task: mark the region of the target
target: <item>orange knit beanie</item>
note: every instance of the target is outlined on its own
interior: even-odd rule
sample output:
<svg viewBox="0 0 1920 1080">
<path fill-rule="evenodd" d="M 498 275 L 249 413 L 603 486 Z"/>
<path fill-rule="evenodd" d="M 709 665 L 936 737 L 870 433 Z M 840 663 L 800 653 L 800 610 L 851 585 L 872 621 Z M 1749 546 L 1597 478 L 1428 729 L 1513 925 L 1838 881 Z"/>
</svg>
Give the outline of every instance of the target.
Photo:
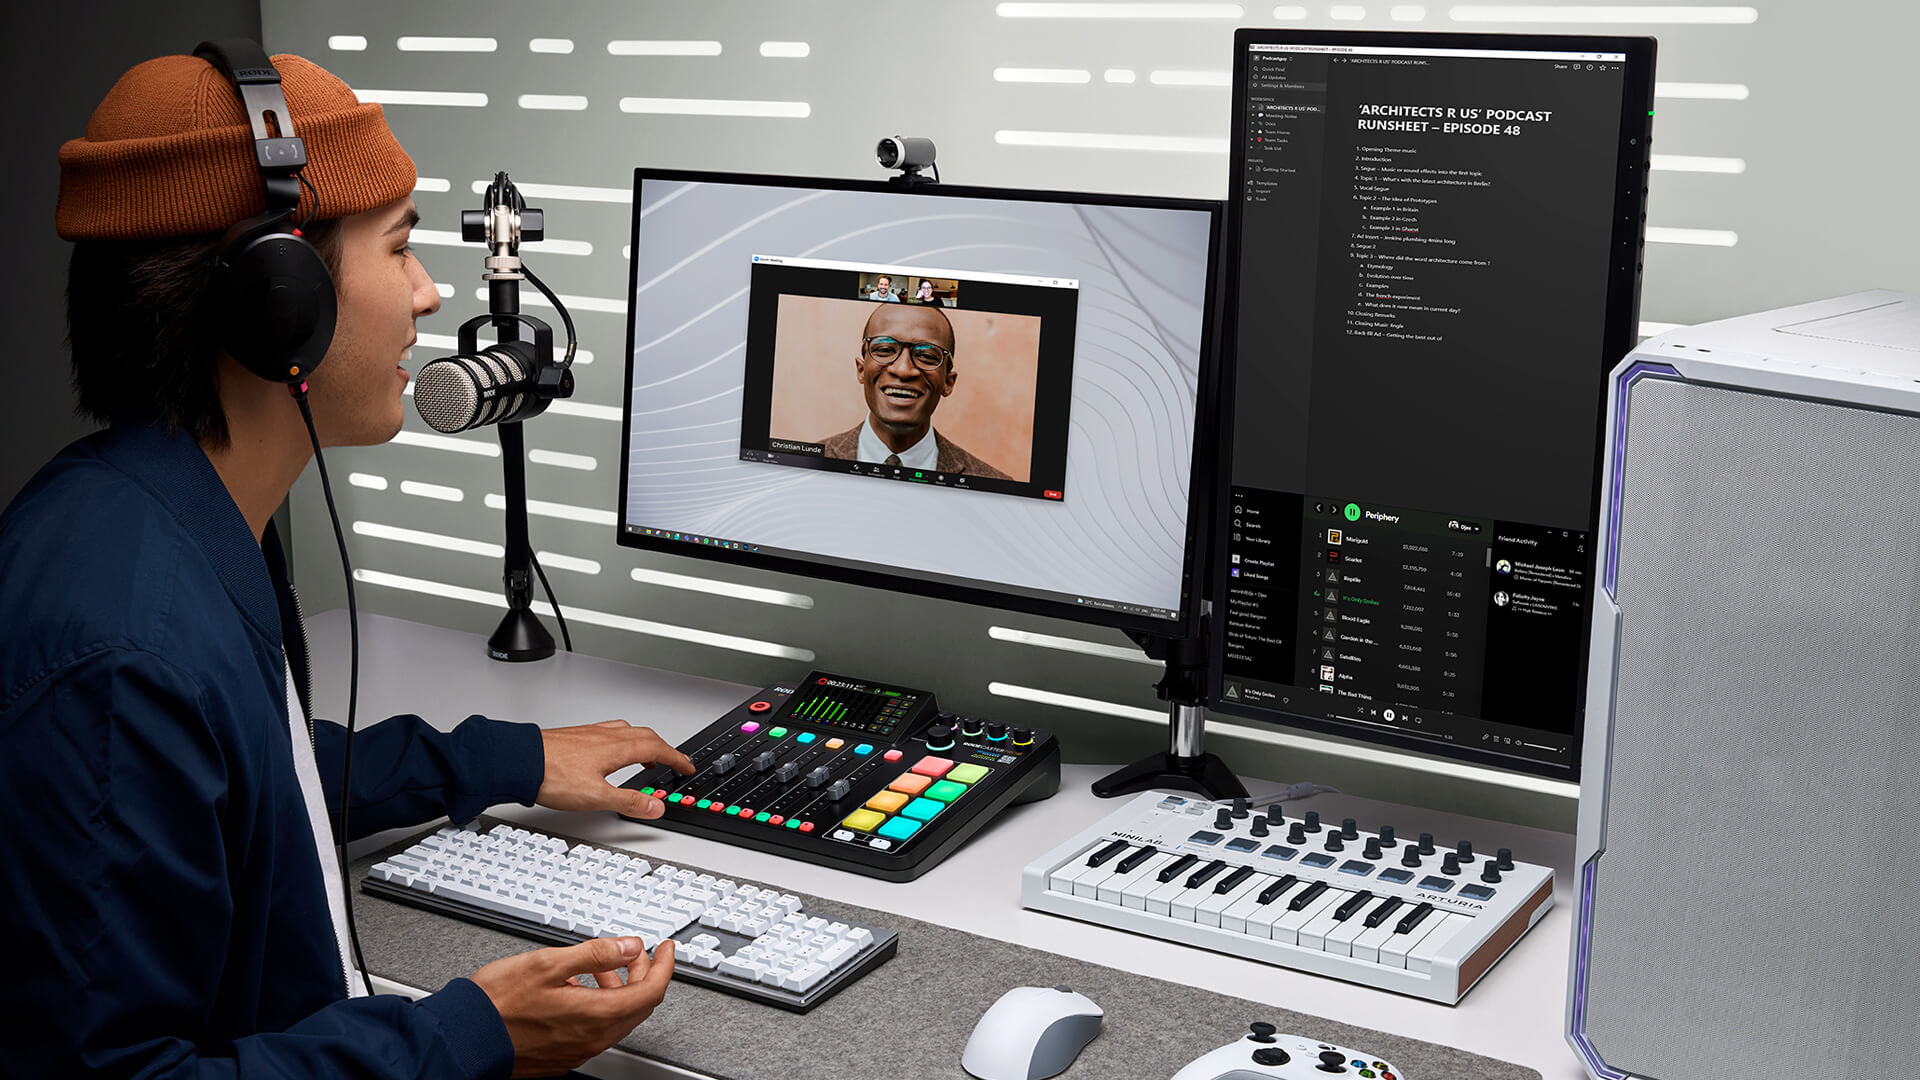
<svg viewBox="0 0 1920 1080">
<path fill-rule="evenodd" d="M 129 240 L 219 233 L 265 208 L 263 185 L 253 154 L 251 129 L 236 89 L 209 61 L 176 54 L 144 62 L 123 75 L 94 112 L 83 137 L 69 141 L 60 149 L 61 182 L 56 220 L 59 236 L 69 240 Z M 361 104 L 346 83 L 302 57 L 274 55 L 295 134 L 304 141 L 309 162 L 303 174 L 319 192 L 318 206 L 305 190 L 295 220 L 310 214 L 321 219 L 338 218 L 382 206 L 411 193 L 416 180 L 416 167 L 389 130 L 379 104 Z"/>
</svg>

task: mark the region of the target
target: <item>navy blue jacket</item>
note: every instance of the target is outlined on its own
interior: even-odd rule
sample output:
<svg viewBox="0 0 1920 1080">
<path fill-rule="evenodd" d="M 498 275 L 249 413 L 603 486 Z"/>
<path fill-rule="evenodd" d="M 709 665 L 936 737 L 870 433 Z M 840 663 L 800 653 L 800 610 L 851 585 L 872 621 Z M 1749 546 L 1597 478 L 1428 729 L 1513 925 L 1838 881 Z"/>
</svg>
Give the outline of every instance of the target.
<svg viewBox="0 0 1920 1080">
<path fill-rule="evenodd" d="M 282 632 L 296 629 L 285 589 L 209 461 L 189 436 L 124 425 L 76 442 L 45 466 L 0 517 L 0 944 L 0 1075 L 36 1076 L 505 1078 L 513 1053 L 500 1015 L 477 985 L 460 978 L 418 1003 L 391 994 L 349 1000 L 290 743 Z M 357 837 L 446 815 L 461 821 L 498 802 L 533 803 L 545 767 L 538 727 L 472 717 L 445 735 L 411 715 L 370 725 L 355 737 L 351 825 Z M 337 807 L 345 728 L 323 720 L 312 725 L 329 810 Z M 286 647 L 303 669 L 303 644 Z"/>
</svg>

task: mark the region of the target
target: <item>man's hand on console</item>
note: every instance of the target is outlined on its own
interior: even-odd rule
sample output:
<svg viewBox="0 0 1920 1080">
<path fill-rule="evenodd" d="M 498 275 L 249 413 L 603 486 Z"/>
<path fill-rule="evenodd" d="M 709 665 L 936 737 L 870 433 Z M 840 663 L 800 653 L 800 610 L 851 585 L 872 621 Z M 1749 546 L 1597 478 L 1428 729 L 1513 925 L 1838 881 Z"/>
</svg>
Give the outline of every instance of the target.
<svg viewBox="0 0 1920 1080">
<path fill-rule="evenodd" d="M 664 998 L 673 968 L 673 941 L 662 941 L 649 960 L 639 937 L 599 938 L 569 947 L 540 949 L 496 960 L 471 976 L 499 1011 L 514 1048 L 513 1077 L 550 1077 L 568 1072 L 617 1043 L 650 1015 Z M 583 986 L 576 977 L 591 972 L 598 986 Z M 627 968 L 624 982 L 616 969 Z"/>
<path fill-rule="evenodd" d="M 542 730 L 545 759 L 544 777 L 536 799 L 539 806 L 563 810 L 611 810 L 635 818 L 659 818 L 665 811 L 661 801 L 635 790 L 619 788 L 607 782 L 608 775 L 634 764 L 666 764 L 685 775 L 696 771 L 690 760 L 648 728 L 635 726 L 618 719 L 601 723 Z"/>
</svg>

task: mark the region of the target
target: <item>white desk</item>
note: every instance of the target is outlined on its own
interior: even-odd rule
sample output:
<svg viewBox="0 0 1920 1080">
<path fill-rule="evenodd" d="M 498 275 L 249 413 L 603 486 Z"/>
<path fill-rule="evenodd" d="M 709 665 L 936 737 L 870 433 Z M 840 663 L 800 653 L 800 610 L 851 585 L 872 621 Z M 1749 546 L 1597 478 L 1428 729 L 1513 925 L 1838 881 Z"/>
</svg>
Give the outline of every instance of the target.
<svg viewBox="0 0 1920 1080">
<path fill-rule="evenodd" d="M 531 827 L 561 831 L 662 859 L 724 869 L 736 876 L 902 914 L 1062 955 L 1505 1059 L 1537 1069 L 1545 1080 L 1578 1080 L 1585 1075 L 1561 1035 L 1570 924 L 1572 836 L 1338 795 L 1322 795 L 1297 805 L 1335 821 L 1351 815 L 1368 828 L 1391 822 L 1404 837 L 1429 830 L 1441 844 L 1469 838 L 1480 851 L 1510 846 L 1518 857 L 1556 869 L 1555 906 L 1457 1007 L 1445 1006 L 1023 909 L 1019 903 L 1020 870 L 1066 835 L 1094 823 L 1118 804 L 1092 796 L 1089 785 L 1112 766 L 1067 764 L 1056 797 L 1009 809 L 934 870 L 912 883 L 890 883 L 600 815 L 580 815 L 510 805 L 493 811 Z M 489 661 L 479 636 L 369 614 L 362 617 L 360 717 L 363 724 L 410 711 L 447 730 L 472 713 L 554 727 L 619 718 L 652 727 L 671 743 L 684 740 L 758 689 L 566 653 L 540 663 L 519 665 Z M 345 717 L 348 664 L 345 613 L 334 610 L 310 620 L 316 715 Z M 589 1070 L 612 1076 L 691 1076 L 613 1061 Z M 369 838 L 355 845 L 356 854 L 401 838 L 408 830 Z M 1255 795 L 1278 789 L 1280 783 L 1247 777 Z M 1195 1058 L 1215 1047 L 1195 1045 Z"/>
</svg>

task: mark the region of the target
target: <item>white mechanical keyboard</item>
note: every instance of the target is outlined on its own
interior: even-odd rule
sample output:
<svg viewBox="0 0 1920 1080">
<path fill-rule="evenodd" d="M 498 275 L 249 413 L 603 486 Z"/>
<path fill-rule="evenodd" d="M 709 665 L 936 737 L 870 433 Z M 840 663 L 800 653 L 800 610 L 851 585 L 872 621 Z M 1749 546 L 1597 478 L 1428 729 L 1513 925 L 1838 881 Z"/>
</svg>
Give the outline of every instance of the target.
<svg viewBox="0 0 1920 1080">
<path fill-rule="evenodd" d="M 666 938 L 675 939 L 675 977 L 799 1012 L 809 1010 L 895 954 L 897 934 L 803 910 L 801 899 L 783 891 L 668 865 L 655 865 L 635 856 L 501 824 L 488 829 L 473 823 L 445 827 L 375 864 L 361 883 L 363 891 L 550 944 L 569 945 L 595 937 L 639 936 L 649 951 Z"/>
<path fill-rule="evenodd" d="M 1360 832 L 1350 818 L 1338 826 L 1323 825 L 1313 811 L 1299 818 L 1250 809 L 1243 799 L 1228 804 L 1148 791 L 1041 857 L 1023 871 L 1023 906 L 1454 1005 L 1552 904 L 1552 869 L 1514 861 L 1504 849 L 1492 856 L 1474 854 L 1469 843 L 1441 852 L 1426 833 L 1414 842 L 1396 836 L 1389 825 L 1377 833 Z"/>
</svg>

